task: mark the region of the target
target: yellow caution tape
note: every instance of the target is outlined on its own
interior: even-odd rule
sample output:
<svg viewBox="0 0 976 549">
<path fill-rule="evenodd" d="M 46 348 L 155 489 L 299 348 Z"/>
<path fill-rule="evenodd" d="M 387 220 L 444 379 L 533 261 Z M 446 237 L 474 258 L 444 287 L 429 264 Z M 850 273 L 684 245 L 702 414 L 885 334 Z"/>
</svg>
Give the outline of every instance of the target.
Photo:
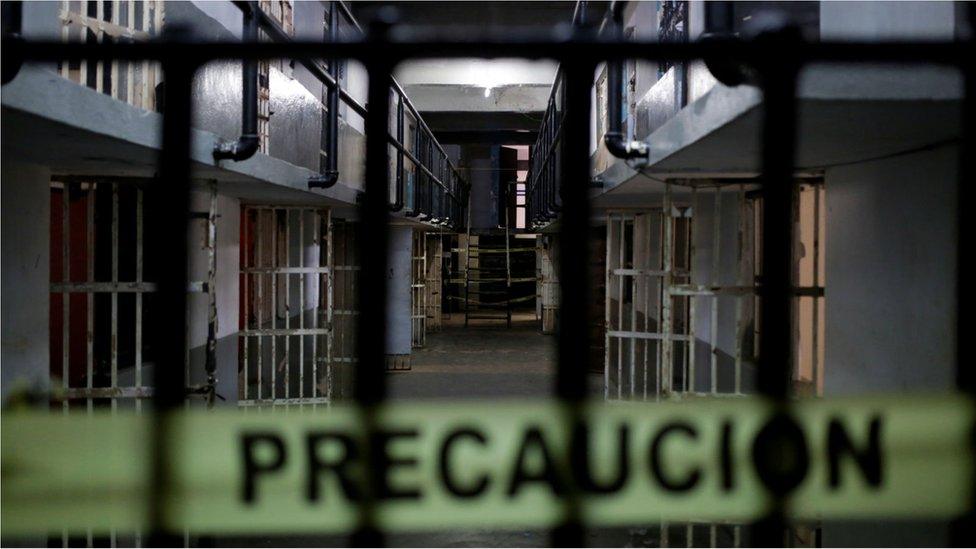
<svg viewBox="0 0 976 549">
<path fill-rule="evenodd" d="M 429 403 L 387 404 L 376 411 L 380 430 L 369 440 L 379 464 L 370 471 L 379 496 L 376 516 L 382 529 L 401 530 L 477 527 L 546 527 L 558 523 L 563 513 L 562 497 L 575 485 L 583 494 L 581 509 L 585 524 L 607 526 L 644 524 L 662 520 L 750 520 L 765 514 L 771 492 L 786 493 L 789 515 L 800 518 L 949 517 L 964 511 L 972 500 L 974 457 L 972 449 L 973 404 L 960 396 L 869 397 L 793 402 L 789 417 L 777 416 L 769 403 L 759 398 L 707 399 L 657 404 L 585 404 L 581 413 L 585 422 L 570 428 L 566 407 L 558 402 Z M 360 412 L 354 407 L 336 406 L 325 410 L 183 411 L 169 417 L 169 482 L 164 486 L 163 513 L 169 528 L 200 533 L 340 532 L 355 528 L 364 474 Z M 123 531 L 147 528 L 151 494 L 152 415 L 76 415 L 5 413 L 2 419 L 2 536 L 14 536 L 48 532 Z"/>
</svg>

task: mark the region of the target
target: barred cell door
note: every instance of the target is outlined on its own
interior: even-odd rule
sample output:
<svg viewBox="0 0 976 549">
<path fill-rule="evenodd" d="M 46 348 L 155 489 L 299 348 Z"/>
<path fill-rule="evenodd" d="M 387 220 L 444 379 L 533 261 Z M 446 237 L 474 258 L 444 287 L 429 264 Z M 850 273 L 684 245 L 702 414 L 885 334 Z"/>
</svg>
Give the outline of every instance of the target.
<svg viewBox="0 0 976 549">
<path fill-rule="evenodd" d="M 689 297 L 673 290 L 690 284 L 693 251 L 691 225 L 692 207 L 672 205 L 670 188 L 661 208 L 607 213 L 606 268 L 604 397 L 609 400 L 658 400 L 676 393 L 688 392 L 693 385 L 695 357 L 692 351 L 694 312 Z"/>
<path fill-rule="evenodd" d="M 335 396 L 331 363 L 332 323 L 331 215 L 328 209 L 316 208 L 248 205 L 242 208 L 241 239 L 241 310 L 239 376 L 239 406 L 312 405 L 329 404 Z"/>
<path fill-rule="evenodd" d="M 414 229 L 412 241 L 411 299 L 411 336 L 413 348 L 420 348 L 424 346 L 426 341 L 426 329 L 428 312 L 427 271 L 427 233 Z"/>
</svg>

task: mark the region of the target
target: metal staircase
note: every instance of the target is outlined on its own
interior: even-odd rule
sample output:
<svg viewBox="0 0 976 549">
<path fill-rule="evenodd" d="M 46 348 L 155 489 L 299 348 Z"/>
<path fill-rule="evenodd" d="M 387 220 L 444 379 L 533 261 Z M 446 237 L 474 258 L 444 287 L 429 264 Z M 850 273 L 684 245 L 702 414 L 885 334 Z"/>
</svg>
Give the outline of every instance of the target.
<svg viewBox="0 0 976 549">
<path fill-rule="evenodd" d="M 524 263 L 532 269 L 528 273 L 534 272 L 535 254 L 535 246 L 513 246 L 511 237 L 507 231 L 503 234 L 493 234 L 473 235 L 468 238 L 467 258 L 465 284 L 465 327 L 469 325 L 469 320 L 504 320 L 510 329 L 511 325 L 513 304 L 535 298 L 535 276 L 519 276 L 519 269 L 514 269 L 517 275 L 513 277 L 513 263 L 517 267 Z"/>
</svg>

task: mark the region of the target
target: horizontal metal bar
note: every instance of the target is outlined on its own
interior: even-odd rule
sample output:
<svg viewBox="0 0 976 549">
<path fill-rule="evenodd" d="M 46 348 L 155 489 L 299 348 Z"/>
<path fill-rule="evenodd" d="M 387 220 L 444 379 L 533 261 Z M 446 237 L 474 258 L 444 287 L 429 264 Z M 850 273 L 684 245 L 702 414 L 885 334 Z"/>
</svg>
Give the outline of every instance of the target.
<svg viewBox="0 0 976 549">
<path fill-rule="evenodd" d="M 723 295 L 746 295 L 757 293 L 757 288 L 753 286 L 729 286 L 721 287 L 713 286 L 687 285 L 672 285 L 669 290 L 670 295 L 675 296 L 696 296 L 705 297 Z"/>
<path fill-rule="evenodd" d="M 690 335 L 678 334 L 673 334 L 667 335 L 662 333 L 642 332 L 609 330 L 606 332 L 609 337 L 638 339 L 657 340 L 663 340 L 668 339 L 674 341 L 690 341 L 691 339 Z"/>
<path fill-rule="evenodd" d="M 153 387 L 71 387 L 59 390 L 53 395 L 55 400 L 73 400 L 93 398 L 151 398 L 153 395 Z"/>
<path fill-rule="evenodd" d="M 723 295 L 761 295 L 762 290 L 761 286 L 726 286 L 718 287 L 687 285 L 673 285 L 669 290 L 670 295 L 675 296 L 688 296 L 709 297 Z M 793 295 L 799 297 L 822 297 L 826 294 L 823 286 L 816 287 L 795 287 L 791 290 Z"/>
<path fill-rule="evenodd" d="M 787 56 L 797 64 L 813 62 L 878 63 L 919 63 L 963 66 L 970 60 L 970 48 L 965 42 L 939 41 L 915 41 L 842 42 L 834 41 L 777 43 L 777 48 L 771 48 L 768 41 L 719 40 L 699 42 L 618 41 L 581 36 L 569 40 L 554 35 L 548 40 L 539 38 L 539 32 L 533 32 L 502 40 L 492 37 L 475 37 L 460 35 L 440 38 L 379 43 L 362 40 L 331 43 L 299 39 L 288 43 L 194 42 L 157 40 L 142 42 L 70 43 L 48 40 L 26 41 L 5 37 L 2 42 L 9 59 L 29 61 L 115 60 L 181 60 L 188 65 L 200 65 L 212 60 L 293 58 L 298 60 L 334 57 L 358 59 L 368 63 L 377 59 L 390 63 L 416 58 L 481 58 L 510 57 L 536 59 L 550 58 L 562 61 L 629 59 L 688 61 L 709 57 L 731 58 L 754 63 L 759 61 Z M 394 28 L 393 36 L 404 36 Z"/>
<path fill-rule="evenodd" d="M 251 267 L 242 269 L 241 272 L 248 273 L 284 274 L 317 273 L 329 273 L 329 267 Z"/>
<path fill-rule="evenodd" d="M 312 335 L 326 335 L 330 333 L 330 330 L 326 328 L 300 328 L 286 329 L 283 328 L 279 329 L 264 329 L 244 330 L 237 332 L 240 337 L 259 336 L 289 336 Z"/>
<path fill-rule="evenodd" d="M 158 284 L 150 282 L 55 282 L 50 285 L 50 293 L 152 293 L 158 291 Z M 187 292 L 194 293 L 207 292 L 207 283 L 200 281 L 189 281 L 187 287 Z"/>
<path fill-rule="evenodd" d="M 646 276 L 663 277 L 670 272 L 666 270 L 630 269 L 614 269 L 612 272 L 613 275 L 622 276 Z"/>
<path fill-rule="evenodd" d="M 247 407 L 270 406 L 300 405 L 305 404 L 329 404 L 331 400 L 327 397 L 313 397 L 297 398 L 252 399 L 242 400 L 237 401 L 238 406 Z"/>
</svg>

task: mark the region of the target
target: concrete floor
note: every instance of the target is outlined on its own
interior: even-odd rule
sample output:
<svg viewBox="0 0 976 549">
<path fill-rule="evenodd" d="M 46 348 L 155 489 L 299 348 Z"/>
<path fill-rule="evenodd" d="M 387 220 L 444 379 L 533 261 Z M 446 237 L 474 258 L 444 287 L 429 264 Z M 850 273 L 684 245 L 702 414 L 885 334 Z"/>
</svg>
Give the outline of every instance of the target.
<svg viewBox="0 0 976 549">
<path fill-rule="evenodd" d="M 388 378 L 391 399 L 401 400 L 424 399 L 550 398 L 554 395 L 557 351 L 557 336 L 543 334 L 533 312 L 514 314 L 512 328 L 507 328 L 504 321 L 476 321 L 465 329 L 463 314 L 456 314 L 444 319 L 442 331 L 428 333 L 425 347 L 413 350 L 411 371 L 392 373 Z M 469 529 L 409 534 L 390 534 L 387 541 L 391 546 L 410 547 L 543 547 L 551 545 L 548 531 L 527 530 Z M 592 546 L 640 546 L 644 544 L 634 539 L 628 529 L 589 530 L 586 544 Z M 602 376 L 595 374 L 590 379 L 591 391 L 596 395 L 602 391 Z"/>
<path fill-rule="evenodd" d="M 511 330 L 505 327 L 505 321 L 490 321 L 480 320 L 465 329 L 463 315 L 455 314 L 445 320 L 441 331 L 427 334 L 426 347 L 412 351 L 412 370 L 392 373 L 388 378 L 391 399 L 479 399 L 505 397 L 544 398 L 553 394 L 555 377 L 556 337 L 542 334 L 533 313 L 521 313 L 514 316 Z"/>
</svg>

